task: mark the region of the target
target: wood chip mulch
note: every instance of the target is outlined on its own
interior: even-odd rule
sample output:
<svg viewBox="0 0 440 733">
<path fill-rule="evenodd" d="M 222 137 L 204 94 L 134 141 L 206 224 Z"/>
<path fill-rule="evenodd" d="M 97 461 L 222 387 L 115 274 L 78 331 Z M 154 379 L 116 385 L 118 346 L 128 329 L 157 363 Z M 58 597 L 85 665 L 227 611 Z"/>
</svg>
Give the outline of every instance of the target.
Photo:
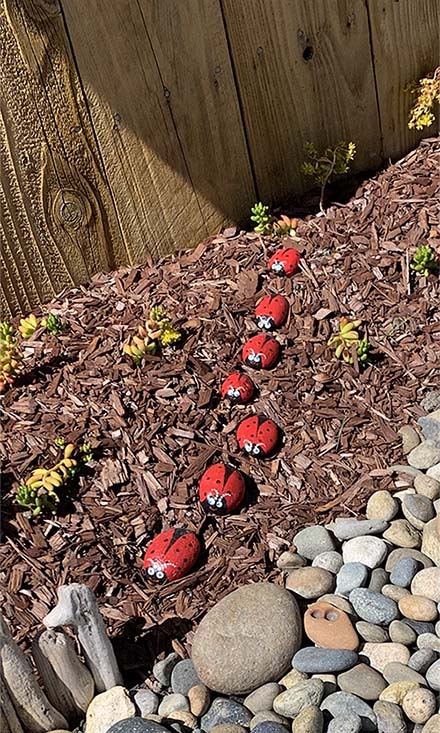
<svg viewBox="0 0 440 733">
<path fill-rule="evenodd" d="M 325 216 L 308 216 L 300 224 L 295 245 L 304 253 L 303 270 L 292 279 L 267 277 L 264 266 L 277 244 L 254 235 L 227 230 L 191 251 L 144 266 L 96 276 L 90 285 L 65 291 L 50 307 L 68 321 L 70 329 L 58 339 L 37 335 L 28 345 L 27 373 L 2 399 L 3 527 L 0 580 L 3 590 L 1 609 L 24 649 L 55 601 L 57 585 L 77 581 L 93 587 L 125 668 L 135 667 L 171 644 L 179 651 L 191 640 L 191 629 L 209 607 L 240 584 L 263 579 L 282 582 L 274 561 L 289 546 L 297 527 L 359 512 L 372 491 L 396 486 L 387 466 L 402 460 L 396 429 L 424 414 L 419 402 L 426 391 L 439 386 L 440 320 L 440 287 L 438 277 L 416 278 L 409 272 L 409 259 L 417 246 L 428 241 L 440 253 L 440 145 L 431 138 L 400 162 L 365 183 L 347 205 L 332 205 Z M 16 483 L 47 458 L 57 435 L 70 440 L 89 439 L 97 454 L 60 517 L 31 523 L 12 503 Z M 251 374 L 261 391 L 253 406 L 230 408 L 217 400 L 220 382 L 238 362 L 242 343 L 256 330 L 252 316 L 256 301 L 267 291 L 286 293 L 291 305 L 290 319 L 277 336 L 282 344 L 282 360 L 271 372 Z M 205 549 L 195 572 L 162 588 L 148 586 L 141 569 L 144 549 L 155 532 L 181 524 L 201 533 Z M 209 463 L 223 459 L 241 468 L 251 478 L 247 504 L 238 513 L 219 519 L 206 518 L 197 501 L 197 481 Z M 139 371 L 121 354 L 121 346 L 147 316 L 151 305 L 162 303 L 185 335 L 184 347 L 154 358 Z M 282 426 L 284 445 L 274 459 L 263 462 L 238 456 L 234 434 L 237 423 L 249 410 L 266 414 Z M 374 364 L 362 371 L 337 361 L 326 344 L 342 313 L 364 320 L 375 352 Z M 140 658 L 129 645 L 144 642 Z"/>
</svg>

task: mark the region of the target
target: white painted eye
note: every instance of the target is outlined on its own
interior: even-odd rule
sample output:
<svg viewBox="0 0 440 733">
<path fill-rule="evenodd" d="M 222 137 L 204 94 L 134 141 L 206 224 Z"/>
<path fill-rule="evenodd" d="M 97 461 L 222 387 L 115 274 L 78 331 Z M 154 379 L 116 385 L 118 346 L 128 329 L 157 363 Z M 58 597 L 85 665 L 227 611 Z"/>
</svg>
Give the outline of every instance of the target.
<svg viewBox="0 0 440 733">
<path fill-rule="evenodd" d="M 253 362 L 255 359 L 255 355 L 252 353 L 250 353 L 247 360 L 250 362 Z"/>
<path fill-rule="evenodd" d="M 254 455 L 259 455 L 261 451 L 259 446 L 254 446 L 252 451 Z"/>
<path fill-rule="evenodd" d="M 162 580 L 165 576 L 164 572 L 160 570 L 159 569 L 156 573 L 156 578 L 160 580 Z"/>
<path fill-rule="evenodd" d="M 147 573 L 148 575 L 153 576 L 155 575 L 155 571 L 153 567 L 151 565 L 149 568 L 148 566 Z"/>
<path fill-rule="evenodd" d="M 259 363 L 261 361 L 261 357 L 258 353 L 257 355 L 255 355 L 254 359 L 255 363 Z"/>
<path fill-rule="evenodd" d="M 227 394 L 229 395 L 227 396 L 234 397 L 235 395 L 235 389 L 231 386 L 228 390 Z"/>
<path fill-rule="evenodd" d="M 215 505 L 215 498 L 209 495 L 207 498 L 207 501 L 210 506 L 211 506 Z"/>
<path fill-rule="evenodd" d="M 216 506 L 218 508 L 222 508 L 223 504 L 221 499 L 219 499 L 218 501 L 217 499 Z"/>
<path fill-rule="evenodd" d="M 234 398 L 239 398 L 240 396 L 240 391 L 239 389 L 235 389 L 233 394 Z"/>
<path fill-rule="evenodd" d="M 244 446 L 246 452 L 251 453 L 253 447 L 251 443 L 247 442 L 246 442 Z"/>
</svg>

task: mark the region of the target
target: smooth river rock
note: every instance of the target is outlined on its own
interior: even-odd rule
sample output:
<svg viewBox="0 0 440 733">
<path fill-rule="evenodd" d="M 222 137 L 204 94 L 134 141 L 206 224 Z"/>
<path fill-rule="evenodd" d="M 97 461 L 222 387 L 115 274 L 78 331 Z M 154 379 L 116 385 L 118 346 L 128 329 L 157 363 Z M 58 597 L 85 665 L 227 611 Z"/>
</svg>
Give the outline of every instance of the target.
<svg viewBox="0 0 440 733">
<path fill-rule="evenodd" d="M 371 623 L 385 626 L 398 617 L 398 608 L 395 602 L 391 599 L 386 597 L 380 593 L 376 593 L 366 588 L 356 588 L 349 594 L 349 600 L 358 615 L 361 619 Z"/>
<path fill-rule="evenodd" d="M 335 544 L 330 532 L 322 526 L 318 525 L 312 525 L 301 530 L 293 537 L 293 542 L 297 549 L 298 553 L 309 560 L 313 560 L 317 555 L 323 552 L 331 551 L 335 549 Z"/>
<path fill-rule="evenodd" d="M 369 519 L 378 519 L 388 522 L 396 516 L 399 510 L 399 504 L 389 491 L 382 490 L 374 492 L 369 498 L 366 509 L 366 514 Z"/>
<path fill-rule="evenodd" d="M 344 563 L 359 562 L 365 565 L 371 569 L 378 567 L 382 564 L 387 554 L 388 550 L 386 543 L 381 539 L 374 536 L 368 535 L 366 536 L 356 537 L 345 542 L 343 546 L 343 555 Z"/>
<path fill-rule="evenodd" d="M 292 660 L 292 667 L 301 672 L 310 674 L 327 673 L 331 673 L 343 671 L 353 666 L 358 660 L 358 655 L 353 651 L 341 649 L 329 649 L 314 647 L 306 647 L 297 651 Z"/>
<path fill-rule="evenodd" d="M 377 729 L 378 733 L 407 733 L 407 726 L 401 709 L 397 704 L 384 701 L 377 701 L 374 705 L 373 709 L 377 719 Z"/>
<path fill-rule="evenodd" d="M 433 561 L 436 566 L 440 566 L 440 513 L 437 517 L 426 524 L 423 530 L 422 541 L 422 552 L 426 555 Z"/>
<path fill-rule="evenodd" d="M 278 586 L 268 583 L 257 583 L 240 587 L 217 603 L 204 617 L 194 635 L 192 649 L 192 658 L 196 674 L 208 688 L 224 694 L 246 694 L 268 682 L 279 680 L 289 669 L 292 656 L 301 645 L 302 624 L 297 603 L 292 593 Z"/>
<path fill-rule="evenodd" d="M 388 522 L 381 519 L 367 519 L 361 520 L 354 518 L 340 518 L 327 525 L 327 528 L 330 529 L 337 538 L 342 541 L 351 539 L 355 537 L 370 535 L 382 534 L 386 529 L 388 525 Z"/>
<path fill-rule="evenodd" d="M 376 716 L 371 707 L 357 696 L 347 692 L 339 691 L 332 694 L 325 698 L 321 704 L 321 710 L 327 710 L 334 717 L 345 714 L 348 712 L 352 712 L 358 715 L 362 720 L 363 730 L 368 731 L 376 731 Z"/>
<path fill-rule="evenodd" d="M 386 688 L 387 684 L 383 677 L 378 671 L 366 664 L 360 663 L 349 670 L 338 675 L 337 682 L 342 691 L 353 693 L 365 701 L 374 701 L 378 699 L 381 692 Z"/>
<path fill-rule="evenodd" d="M 308 599 L 315 599 L 322 595 L 330 592 L 334 587 L 335 582 L 334 575 L 328 571 L 321 568 L 308 566 L 303 568 L 296 569 L 290 572 L 286 580 L 286 588 L 303 598 Z"/>
<path fill-rule="evenodd" d="M 415 575 L 411 584 L 411 590 L 412 594 L 422 596 L 431 600 L 437 603 L 440 602 L 440 567 L 432 567 L 421 570 Z"/>
<path fill-rule="evenodd" d="M 322 700 L 324 693 L 324 683 L 319 679 L 310 679 L 298 683 L 291 688 L 283 692 L 276 697 L 273 703 L 273 710 L 279 714 L 289 718 L 294 718 L 305 708 L 312 705 L 319 706 Z"/>
<path fill-rule="evenodd" d="M 410 656 L 410 651 L 405 645 L 398 643 L 391 642 L 377 643 L 371 643 L 367 642 L 363 647 L 361 656 L 364 656 L 368 658 L 372 667 L 383 673 L 386 665 L 392 662 L 400 662 L 403 664 L 407 664 Z"/>
<path fill-rule="evenodd" d="M 234 700 L 218 697 L 213 702 L 206 714 L 201 717 L 201 727 L 207 733 L 211 733 L 212 729 L 221 724 L 234 724 L 243 725 L 243 727 L 248 727 L 253 714 L 241 704 Z"/>
</svg>

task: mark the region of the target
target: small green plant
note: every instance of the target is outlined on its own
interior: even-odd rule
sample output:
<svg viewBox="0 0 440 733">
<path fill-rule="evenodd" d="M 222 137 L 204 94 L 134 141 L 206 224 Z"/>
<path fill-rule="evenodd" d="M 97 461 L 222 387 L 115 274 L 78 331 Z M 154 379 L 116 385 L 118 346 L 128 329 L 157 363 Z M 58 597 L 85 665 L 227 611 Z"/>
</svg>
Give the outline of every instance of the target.
<svg viewBox="0 0 440 733">
<path fill-rule="evenodd" d="M 28 340 L 34 334 L 38 327 L 39 323 L 35 315 L 32 313 L 25 318 L 20 319 L 20 323 L 18 329 L 21 335 L 24 340 Z"/>
<path fill-rule="evenodd" d="M 273 225 L 273 230 L 274 234 L 281 236 L 286 235 L 292 237 L 297 237 L 296 231 L 298 224 L 298 218 L 291 218 L 286 215 L 282 214 L 280 218 Z"/>
<path fill-rule="evenodd" d="M 325 189 L 326 186 L 333 176 L 346 174 L 349 170 L 349 165 L 356 155 L 356 145 L 352 142 L 343 142 L 343 141 L 332 147 L 328 147 L 320 155 L 314 144 L 310 142 L 306 143 L 305 148 L 306 159 L 301 167 L 301 171 L 306 175 L 312 177 L 320 188 L 320 200 L 319 205 L 321 212 L 324 212 L 323 206 Z"/>
<path fill-rule="evenodd" d="M 360 319 L 350 321 L 344 316 L 340 318 L 339 331 L 328 340 L 327 345 L 335 349 L 335 356 L 342 359 L 347 363 L 353 364 L 354 361 L 352 351 L 355 347 L 358 360 L 363 364 L 367 363 L 369 359 L 369 353 L 371 346 L 366 336 L 361 339 L 358 330 L 362 323 Z"/>
<path fill-rule="evenodd" d="M 62 438 L 57 438 L 54 444 L 63 452 L 63 456 L 55 465 L 49 468 L 40 467 L 35 469 L 26 481 L 19 485 L 16 495 L 16 502 L 24 508 L 32 511 L 32 516 L 36 517 L 46 512 L 56 514 L 58 506 L 61 500 L 60 491 L 65 489 L 74 476 L 81 470 L 81 464 L 88 462 L 93 456 L 90 443 L 84 443 L 79 446 L 72 444 L 66 444 Z"/>
<path fill-rule="evenodd" d="M 261 202 L 254 205 L 251 209 L 251 219 L 256 225 L 254 231 L 264 235 L 264 233 L 268 235 L 272 233 L 274 221 L 274 217 L 270 213 L 269 206 L 265 205 Z"/>
<path fill-rule="evenodd" d="M 155 306 L 151 310 L 148 318 L 144 325 L 138 326 L 138 333 L 132 337 L 129 343 L 124 344 L 123 348 L 123 352 L 129 356 L 134 362 L 138 367 L 146 356 L 156 354 L 159 345 L 163 347 L 172 346 L 178 343 L 181 339 L 181 333 L 174 328 L 170 319 L 165 312 L 162 306 Z"/>
<path fill-rule="evenodd" d="M 440 103 L 440 67 L 436 67 L 438 68 L 430 75 L 408 85 L 404 90 L 416 96 L 410 111 L 408 123 L 408 128 L 413 129 L 421 130 L 426 127 L 430 127 L 435 120 L 435 105 Z"/>
<path fill-rule="evenodd" d="M 49 313 L 46 318 L 42 319 L 40 325 L 48 331 L 54 336 L 58 336 L 64 332 L 67 328 L 67 324 L 61 320 L 59 316 L 53 313 Z"/>
<path fill-rule="evenodd" d="M 22 355 L 17 342 L 12 325 L 7 321 L 0 322 L 0 393 L 4 391 L 8 385 L 12 385 L 22 369 Z"/>
<path fill-rule="evenodd" d="M 430 245 L 423 245 L 418 247 L 414 254 L 412 261 L 410 264 L 410 268 L 414 271 L 421 274 L 426 277 L 431 273 L 436 273 L 439 269 L 439 260 Z"/>
</svg>

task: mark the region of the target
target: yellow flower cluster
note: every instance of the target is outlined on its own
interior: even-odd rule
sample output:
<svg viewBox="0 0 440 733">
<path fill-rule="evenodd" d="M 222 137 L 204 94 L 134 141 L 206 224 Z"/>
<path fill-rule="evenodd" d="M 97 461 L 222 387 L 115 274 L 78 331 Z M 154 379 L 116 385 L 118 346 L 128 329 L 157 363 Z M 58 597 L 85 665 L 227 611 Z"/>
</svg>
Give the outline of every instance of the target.
<svg viewBox="0 0 440 733">
<path fill-rule="evenodd" d="M 434 72 L 432 76 L 423 78 L 417 83 L 413 84 L 405 89 L 416 96 L 415 101 L 410 111 L 408 126 L 411 129 L 421 130 L 432 125 L 435 120 L 434 106 L 440 102 L 440 66 Z"/>
<path fill-rule="evenodd" d="M 149 318 L 144 325 L 138 326 L 138 334 L 132 337 L 129 343 L 123 345 L 123 352 L 132 358 L 136 366 L 139 366 L 142 361 L 145 357 L 156 353 L 158 344 L 164 347 L 176 344 L 181 338 L 181 333 L 174 328 L 169 318 L 166 314 L 161 306 L 155 306 L 150 310 Z"/>
</svg>

